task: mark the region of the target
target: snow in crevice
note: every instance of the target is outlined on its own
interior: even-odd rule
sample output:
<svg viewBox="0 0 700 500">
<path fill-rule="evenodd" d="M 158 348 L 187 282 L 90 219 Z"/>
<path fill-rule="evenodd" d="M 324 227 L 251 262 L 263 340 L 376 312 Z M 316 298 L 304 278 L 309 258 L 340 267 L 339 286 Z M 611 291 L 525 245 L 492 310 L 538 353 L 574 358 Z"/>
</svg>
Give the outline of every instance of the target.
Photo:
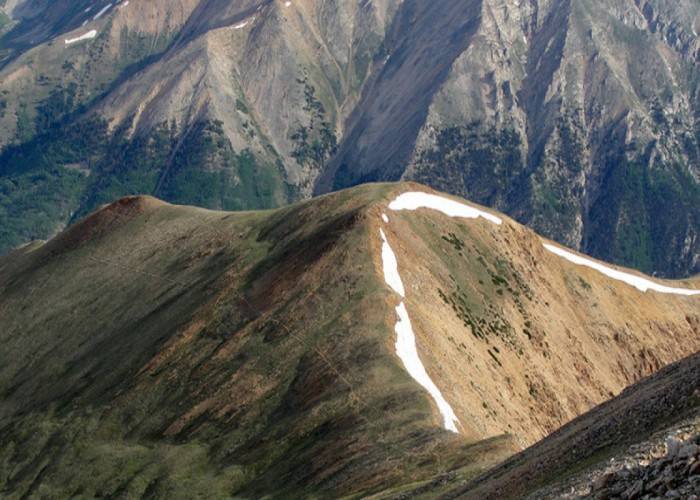
<svg viewBox="0 0 700 500">
<path fill-rule="evenodd" d="M 422 192 L 407 192 L 400 195 L 393 201 L 389 205 L 389 209 L 396 211 L 405 210 L 416 210 L 420 208 L 426 208 L 436 210 L 451 217 L 474 218 L 481 217 L 493 223 L 498 225 L 502 224 L 502 219 L 487 212 L 445 197 Z"/>
<path fill-rule="evenodd" d="M 239 30 L 244 28 L 249 25 L 249 24 L 255 20 L 254 16 L 252 19 L 249 19 L 241 22 L 233 26 L 234 31 L 235 30 Z"/>
<path fill-rule="evenodd" d="M 416 210 L 420 208 L 434 209 L 446 215 L 453 217 L 473 218 L 482 217 L 498 225 L 502 224 L 502 219 L 487 212 L 442 196 L 421 192 L 404 192 L 389 204 L 389 208 L 394 211 L 405 210 Z M 691 296 L 700 295 L 700 290 L 670 287 L 636 275 L 617 270 L 559 247 L 543 242 L 544 247 L 549 251 L 575 264 L 585 266 L 595 270 L 612 279 L 626 283 L 643 292 L 650 290 L 661 293 Z"/>
<path fill-rule="evenodd" d="M 96 30 L 91 30 L 86 33 L 82 35 L 75 38 L 67 39 L 65 39 L 65 44 L 68 45 L 85 40 L 94 38 L 98 35 Z"/>
<path fill-rule="evenodd" d="M 399 318 L 395 326 L 395 331 L 397 335 L 397 339 L 395 345 L 397 354 L 402 361 L 406 369 L 411 376 L 430 393 L 443 417 L 443 422 L 445 429 L 458 433 L 456 425 L 459 421 L 450 405 L 445 399 L 426 371 L 421 361 L 417 351 L 415 335 L 405 306 L 402 301 L 396 308 L 396 312 Z"/>
<path fill-rule="evenodd" d="M 395 326 L 396 338 L 395 346 L 397 355 L 401 360 L 409 375 L 428 391 L 435 402 L 443 418 L 445 429 L 457 433 L 458 431 L 456 425 L 459 421 L 454 412 L 428 374 L 418 354 L 415 335 L 403 300 L 396 308 L 398 320 Z M 389 244 L 383 229 L 379 229 L 382 242 L 382 259 L 384 278 L 387 285 L 403 298 L 406 293 L 398 271 L 398 264 L 397 259 Z"/>
<path fill-rule="evenodd" d="M 93 20 L 97 20 L 106 12 L 112 7 L 112 4 L 110 2 L 109 4 L 102 8 L 93 18 Z"/>
<path fill-rule="evenodd" d="M 456 433 L 458 420 L 453 410 L 429 376 L 419 357 L 416 345 L 416 340 L 405 304 L 403 300 L 396 308 L 398 320 L 394 328 L 397 336 L 395 347 L 397 355 L 412 378 L 427 390 L 435 402 L 443 418 L 445 429 Z M 502 224 L 502 219 L 494 215 L 462 203 L 440 196 L 418 192 L 407 192 L 400 195 L 388 205 L 390 209 L 396 211 L 423 208 L 433 209 L 451 217 L 476 218 L 481 217 L 497 225 Z M 575 264 L 591 268 L 615 280 L 624 282 L 643 292 L 653 290 L 662 293 L 685 295 L 700 295 L 700 290 L 669 287 L 639 276 L 617 270 L 556 246 L 543 242 L 545 249 Z M 404 299 L 405 289 L 399 273 L 397 259 L 387 239 L 385 232 L 380 227 L 380 234 L 382 241 L 382 259 L 384 278 L 387 285 Z M 388 217 L 382 212 L 382 221 L 389 223 Z"/>
<path fill-rule="evenodd" d="M 661 293 L 691 296 L 696 295 L 700 295 L 700 290 L 677 288 L 666 286 L 636 275 L 617 270 L 552 244 L 544 243 L 544 247 L 550 252 L 572 263 L 593 269 L 615 280 L 626 283 L 634 287 L 643 292 L 651 290 Z"/>
<path fill-rule="evenodd" d="M 385 282 L 397 293 L 403 298 L 405 295 L 405 290 L 400 276 L 398 270 L 398 263 L 395 255 L 388 242 L 384 231 L 380 228 L 380 233 L 382 240 L 382 259 Z"/>
</svg>

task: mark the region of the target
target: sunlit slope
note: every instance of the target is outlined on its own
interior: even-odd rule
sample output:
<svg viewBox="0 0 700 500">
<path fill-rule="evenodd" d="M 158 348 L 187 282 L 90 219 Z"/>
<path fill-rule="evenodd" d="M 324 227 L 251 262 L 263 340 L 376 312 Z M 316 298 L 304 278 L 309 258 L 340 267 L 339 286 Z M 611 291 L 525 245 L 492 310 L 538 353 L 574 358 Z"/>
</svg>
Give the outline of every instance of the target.
<svg viewBox="0 0 700 500">
<path fill-rule="evenodd" d="M 507 218 L 484 212 L 451 217 L 431 208 L 394 211 L 390 207 L 385 211 L 389 222 L 381 225 L 396 255 L 406 292 L 405 303 L 416 333 L 420 356 L 462 423 L 465 435 L 485 437 L 505 433 L 513 434 L 522 445 L 531 444 L 590 407 L 620 392 L 624 387 L 664 365 L 700 349 L 700 295 L 684 296 L 695 291 L 691 283 L 665 283 L 674 293 L 641 292 L 638 288 L 591 268 L 574 264 L 545 248 L 550 243 Z M 665 285 L 630 271 L 616 270 L 627 277 Z"/>
<path fill-rule="evenodd" d="M 675 434 L 678 429 L 685 426 L 697 429 L 700 424 L 700 395 L 697 390 L 700 383 L 700 354 L 696 354 L 660 371 L 625 390 L 621 395 L 578 418 L 555 433 L 467 486 L 448 488 L 447 497 L 478 498 L 523 498 L 526 493 L 533 499 L 551 498 L 571 490 L 570 479 L 592 486 L 595 481 L 590 470 L 605 470 L 607 465 L 613 464 L 636 447 L 643 449 L 647 440 L 663 442 L 666 436 Z M 672 473 L 664 472 L 663 479 L 665 484 L 677 484 L 689 479 L 687 471 L 674 467 Z M 652 475 L 645 485 L 653 484 L 658 477 Z M 668 477 L 675 477 L 673 483 Z"/>
<path fill-rule="evenodd" d="M 401 488 L 451 471 L 465 481 L 613 395 L 645 375 L 700 349 L 700 296 L 644 291 L 589 267 L 577 265 L 544 248 L 545 240 L 508 218 L 414 183 L 362 186 L 276 211 L 230 213 L 175 206 L 147 197 L 127 198 L 99 210 L 47 243 L 35 243 L 0 260 L 0 491 L 4 494 L 176 496 L 288 496 L 368 494 Z M 698 283 L 653 282 L 693 293 Z"/>
</svg>

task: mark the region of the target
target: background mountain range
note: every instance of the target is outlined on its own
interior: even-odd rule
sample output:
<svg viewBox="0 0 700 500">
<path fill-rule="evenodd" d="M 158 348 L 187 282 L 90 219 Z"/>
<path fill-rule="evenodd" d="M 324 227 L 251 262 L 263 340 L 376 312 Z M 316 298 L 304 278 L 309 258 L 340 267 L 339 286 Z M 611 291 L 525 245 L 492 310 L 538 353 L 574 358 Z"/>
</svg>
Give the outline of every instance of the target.
<svg viewBox="0 0 700 500">
<path fill-rule="evenodd" d="M 597 257 L 667 276 L 687 276 L 700 270 L 700 4 L 694 0 L 372 0 L 353 2 L 326 0 L 134 0 L 111 3 L 107 0 L 0 0 L 0 31 L 0 248 L 4 251 L 34 239 L 44 239 L 98 206 L 126 194 L 151 194 L 170 201 L 223 209 L 270 208 L 365 181 L 413 179 L 504 211 L 545 235 Z"/>
</svg>

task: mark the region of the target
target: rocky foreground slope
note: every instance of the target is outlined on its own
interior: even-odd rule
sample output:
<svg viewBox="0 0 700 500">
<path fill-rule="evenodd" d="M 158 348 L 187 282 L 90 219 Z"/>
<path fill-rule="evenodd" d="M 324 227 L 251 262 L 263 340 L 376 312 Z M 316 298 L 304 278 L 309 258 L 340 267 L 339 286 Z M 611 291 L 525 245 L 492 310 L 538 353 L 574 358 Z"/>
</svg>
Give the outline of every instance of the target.
<svg viewBox="0 0 700 500">
<path fill-rule="evenodd" d="M 449 472 L 459 481 L 471 479 L 660 368 L 700 350 L 699 282 L 662 282 L 567 253 L 506 217 L 414 184 L 366 185 L 274 211 L 230 213 L 170 205 L 149 197 L 130 197 L 104 207 L 46 243 L 36 242 L 0 259 L 0 492 L 5 496 L 257 496 L 386 494 Z"/>
<path fill-rule="evenodd" d="M 453 471 L 417 485 L 401 488 L 376 496 L 380 498 L 410 498 L 563 499 L 605 499 L 616 498 L 626 500 L 666 498 L 692 499 L 700 490 L 700 448 L 698 440 L 700 428 L 700 355 L 693 355 L 662 370 L 625 389 L 620 395 L 586 413 L 534 445 L 473 480 L 464 479 Z"/>
<path fill-rule="evenodd" d="M 597 257 L 668 277 L 684 277 L 700 272 L 700 41 L 700 4 L 695 0 L 435 0 L 377 0 L 362 2 L 327 0 L 9 0 L 0 5 L 0 183 L 0 252 L 35 238 L 44 239 L 106 202 L 128 194 L 149 194 L 174 202 L 227 210 L 269 208 L 366 181 L 416 180 L 503 211 L 548 237 Z"/>
<path fill-rule="evenodd" d="M 687 499 L 700 491 L 700 449 L 697 444 L 700 427 L 700 355 L 695 355 L 673 365 L 627 389 L 619 396 L 575 420 L 541 442 L 505 463 L 465 488 L 454 490 L 447 495 L 487 498 L 520 497 L 535 498 L 607 498 L 616 497 L 625 499 L 666 497 Z"/>
</svg>

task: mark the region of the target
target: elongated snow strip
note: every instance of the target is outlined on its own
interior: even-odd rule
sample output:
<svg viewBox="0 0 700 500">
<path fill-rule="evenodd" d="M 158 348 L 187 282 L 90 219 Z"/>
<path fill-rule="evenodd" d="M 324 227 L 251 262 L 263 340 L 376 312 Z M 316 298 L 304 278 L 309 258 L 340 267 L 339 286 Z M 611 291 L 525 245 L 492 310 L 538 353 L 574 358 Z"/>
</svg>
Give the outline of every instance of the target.
<svg viewBox="0 0 700 500">
<path fill-rule="evenodd" d="M 238 25 L 233 26 L 233 29 L 238 30 L 246 27 L 251 22 L 255 20 L 255 18 L 252 18 L 239 23 Z"/>
<path fill-rule="evenodd" d="M 93 20 L 97 20 L 98 19 L 106 12 L 112 7 L 112 3 L 109 3 L 109 4 L 102 8 L 93 18 Z"/>
<path fill-rule="evenodd" d="M 459 421 L 449 403 L 445 400 L 440 391 L 430 378 L 421 361 L 417 351 L 415 335 L 403 300 L 396 308 L 398 320 L 395 326 L 395 330 L 397 337 L 395 345 L 397 355 L 402 361 L 409 375 L 428 391 L 434 400 L 443 418 L 445 429 L 457 433 L 456 423 Z M 384 231 L 380 228 L 380 234 L 382 241 L 382 258 L 384 278 L 387 285 L 403 298 L 406 293 L 398 271 L 398 263 L 395 255 L 389 244 Z"/>
<path fill-rule="evenodd" d="M 385 281 L 391 288 L 403 298 L 405 295 L 405 291 L 398 269 L 398 263 L 396 257 L 387 240 L 384 231 L 380 228 L 380 233 L 382 240 L 382 255 L 383 269 Z"/>
<path fill-rule="evenodd" d="M 81 41 L 95 38 L 97 34 L 97 30 L 91 30 L 86 33 L 82 35 L 75 38 L 69 39 L 65 39 L 65 44 L 68 45 Z"/>
<path fill-rule="evenodd" d="M 396 312 L 399 318 L 395 326 L 395 330 L 397 335 L 397 339 L 395 344 L 396 352 L 410 375 L 430 393 L 443 417 L 444 425 L 445 429 L 453 432 L 458 433 L 456 425 L 459 421 L 450 405 L 444 398 L 440 391 L 431 379 L 426 371 L 424 366 L 421 361 L 417 351 L 415 335 L 405 306 L 402 301 L 396 308 Z"/>
<path fill-rule="evenodd" d="M 652 281 L 639 276 L 623 272 L 604 265 L 554 245 L 544 243 L 544 247 L 549 251 L 575 264 L 587 267 L 595 270 L 615 280 L 624 282 L 634 287 L 643 292 L 651 290 L 661 293 L 670 294 L 683 295 L 687 296 L 700 295 L 700 290 L 669 287 Z"/>
<path fill-rule="evenodd" d="M 403 210 L 415 210 L 419 208 L 428 208 L 436 210 L 452 217 L 477 218 L 482 217 L 496 224 L 502 224 L 502 219 L 491 214 L 470 206 L 441 196 L 420 192 L 407 192 L 401 194 L 389 204 L 389 208 L 394 211 Z M 575 264 L 591 268 L 613 279 L 624 282 L 643 292 L 651 290 L 661 293 L 691 296 L 700 295 L 700 290 L 669 287 L 638 276 L 620 271 L 575 254 L 562 248 L 543 242 L 544 247 L 549 251 Z"/>
<path fill-rule="evenodd" d="M 502 219 L 494 215 L 465 204 L 440 196 L 422 192 L 407 192 L 402 194 L 389 204 L 389 209 L 396 211 L 403 210 L 415 210 L 419 208 L 427 208 L 436 210 L 451 217 L 474 218 L 482 217 L 491 222 L 498 225 L 502 224 Z"/>
</svg>

